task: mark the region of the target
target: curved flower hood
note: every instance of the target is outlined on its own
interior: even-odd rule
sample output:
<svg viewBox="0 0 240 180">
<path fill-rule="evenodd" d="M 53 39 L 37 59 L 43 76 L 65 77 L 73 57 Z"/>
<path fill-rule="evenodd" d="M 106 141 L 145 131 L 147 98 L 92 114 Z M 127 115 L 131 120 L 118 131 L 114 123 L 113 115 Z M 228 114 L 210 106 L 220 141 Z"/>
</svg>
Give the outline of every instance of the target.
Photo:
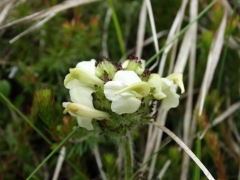
<svg viewBox="0 0 240 180">
<path fill-rule="evenodd" d="M 128 113 L 132 113 L 137 111 L 141 104 L 141 99 L 149 94 L 150 90 L 150 86 L 146 82 L 142 82 L 138 75 L 133 71 L 127 71 L 119 70 L 115 75 L 112 81 L 107 82 L 104 86 L 104 93 L 107 99 L 111 100 L 112 102 L 111 107 L 112 111 L 118 114 Z"/>
<path fill-rule="evenodd" d="M 151 88 L 155 88 L 153 90 L 153 95 L 155 99 L 159 100 L 163 100 L 162 105 L 163 109 L 168 110 L 171 108 L 177 107 L 179 103 L 179 98 L 180 96 L 176 93 L 176 89 L 175 84 L 176 84 L 180 87 L 181 91 L 181 93 L 184 93 L 185 90 L 184 87 L 182 80 L 182 74 L 180 73 L 173 73 L 165 78 L 161 78 L 158 74 L 151 74 L 149 78 L 148 82 Z"/>
<path fill-rule="evenodd" d="M 88 86 L 99 85 L 99 86 L 103 85 L 103 81 L 96 76 L 95 75 L 95 71 L 96 67 L 95 66 L 96 60 L 92 59 L 91 61 L 83 61 L 77 64 L 76 68 L 70 69 L 70 73 L 65 77 L 64 84 L 66 88 L 71 89 L 71 87 L 75 87 L 77 85 L 75 84 L 80 84 L 82 86 Z"/>
</svg>

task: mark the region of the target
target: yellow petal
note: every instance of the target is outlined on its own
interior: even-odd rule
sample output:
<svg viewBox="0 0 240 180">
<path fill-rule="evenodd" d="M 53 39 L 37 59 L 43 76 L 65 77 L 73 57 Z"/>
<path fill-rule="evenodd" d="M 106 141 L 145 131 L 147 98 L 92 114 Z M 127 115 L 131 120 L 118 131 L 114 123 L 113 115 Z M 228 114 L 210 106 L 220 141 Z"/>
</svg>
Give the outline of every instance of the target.
<svg viewBox="0 0 240 180">
<path fill-rule="evenodd" d="M 153 95 L 155 99 L 160 100 L 165 99 L 163 98 L 168 97 L 162 92 L 155 92 Z"/>
<path fill-rule="evenodd" d="M 184 93 L 185 91 L 184 85 L 182 80 L 183 78 L 183 74 L 181 73 L 172 73 L 174 74 L 169 74 L 171 75 L 167 76 L 167 79 L 171 80 L 180 87 L 181 91 L 181 93 Z"/>
<path fill-rule="evenodd" d="M 95 85 L 99 85 L 99 86 L 103 85 L 103 81 L 94 75 L 90 73 L 89 72 L 79 68 L 73 68 L 75 69 L 70 69 L 70 73 L 71 77 L 85 83 Z"/>
<path fill-rule="evenodd" d="M 81 104 L 75 103 L 70 103 L 66 106 L 66 110 L 65 108 L 64 113 L 65 113 L 69 111 L 78 116 L 86 118 L 91 118 L 100 119 L 98 120 L 103 119 L 108 119 L 110 118 L 108 113 L 101 111 L 95 109 Z"/>
<path fill-rule="evenodd" d="M 144 82 L 137 82 L 139 83 L 135 83 L 130 86 L 127 87 L 117 92 L 116 95 L 120 94 L 124 92 L 133 92 L 136 96 L 137 98 L 141 98 L 147 96 L 150 92 L 150 87 L 148 83 Z M 134 93 L 135 92 L 137 93 Z"/>
</svg>

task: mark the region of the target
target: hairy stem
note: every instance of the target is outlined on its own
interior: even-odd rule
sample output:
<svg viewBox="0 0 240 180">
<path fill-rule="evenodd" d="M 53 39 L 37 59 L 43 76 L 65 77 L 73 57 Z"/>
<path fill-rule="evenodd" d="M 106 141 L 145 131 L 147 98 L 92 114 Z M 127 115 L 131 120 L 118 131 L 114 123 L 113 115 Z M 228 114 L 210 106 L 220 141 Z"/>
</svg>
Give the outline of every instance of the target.
<svg viewBox="0 0 240 180">
<path fill-rule="evenodd" d="M 125 157 L 125 180 L 129 180 L 131 178 L 132 174 L 132 164 L 133 160 L 132 157 L 133 159 L 132 154 L 132 150 L 131 141 L 130 143 L 131 139 L 128 137 L 127 136 L 124 143 Z"/>
</svg>

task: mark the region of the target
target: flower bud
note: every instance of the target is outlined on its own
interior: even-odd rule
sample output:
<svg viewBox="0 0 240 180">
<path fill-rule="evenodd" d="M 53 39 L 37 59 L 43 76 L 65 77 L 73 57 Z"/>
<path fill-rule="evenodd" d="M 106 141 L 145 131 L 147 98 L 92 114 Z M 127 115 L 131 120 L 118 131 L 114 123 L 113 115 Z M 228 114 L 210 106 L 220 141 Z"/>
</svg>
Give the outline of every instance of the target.
<svg viewBox="0 0 240 180">
<path fill-rule="evenodd" d="M 145 61 L 143 60 L 127 60 L 122 63 L 122 67 L 126 69 L 127 70 L 131 70 L 135 72 L 136 74 L 141 75 L 142 75 L 142 74 L 144 71 L 144 67 Z"/>
<path fill-rule="evenodd" d="M 105 73 L 107 73 L 108 79 L 113 79 L 114 76 L 116 72 L 116 68 L 111 62 L 107 60 L 102 60 L 104 61 L 100 62 L 96 68 L 95 73 L 96 76 L 102 79 L 104 79 Z"/>
</svg>

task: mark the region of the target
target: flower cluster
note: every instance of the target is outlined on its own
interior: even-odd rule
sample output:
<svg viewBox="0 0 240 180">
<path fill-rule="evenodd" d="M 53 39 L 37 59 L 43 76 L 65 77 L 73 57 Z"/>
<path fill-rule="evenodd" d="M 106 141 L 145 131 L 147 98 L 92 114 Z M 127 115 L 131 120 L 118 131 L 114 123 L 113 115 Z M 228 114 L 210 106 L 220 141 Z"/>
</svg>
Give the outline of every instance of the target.
<svg viewBox="0 0 240 180">
<path fill-rule="evenodd" d="M 71 100 L 73 102 L 64 102 L 63 107 L 65 108 L 64 112 L 76 117 L 79 125 L 80 126 L 89 130 L 93 130 L 93 125 L 101 128 L 102 132 L 114 135 L 123 135 L 139 125 L 149 122 L 152 103 L 155 100 L 159 101 L 162 100 L 162 107 L 167 110 L 174 107 L 178 106 L 179 102 L 179 96 L 176 92 L 176 84 L 180 87 L 182 94 L 184 91 L 184 87 L 181 73 L 174 73 L 164 78 L 161 77 L 157 74 L 151 74 L 149 70 L 145 70 L 143 60 L 139 60 L 134 56 L 132 56 L 121 64 L 115 64 L 111 62 L 106 58 L 98 63 L 94 60 L 88 61 L 83 61 L 77 64 L 75 68 L 71 69 L 69 74 L 65 77 L 64 84 L 67 89 L 69 89 Z M 93 118 L 97 121 L 92 122 Z"/>
</svg>

